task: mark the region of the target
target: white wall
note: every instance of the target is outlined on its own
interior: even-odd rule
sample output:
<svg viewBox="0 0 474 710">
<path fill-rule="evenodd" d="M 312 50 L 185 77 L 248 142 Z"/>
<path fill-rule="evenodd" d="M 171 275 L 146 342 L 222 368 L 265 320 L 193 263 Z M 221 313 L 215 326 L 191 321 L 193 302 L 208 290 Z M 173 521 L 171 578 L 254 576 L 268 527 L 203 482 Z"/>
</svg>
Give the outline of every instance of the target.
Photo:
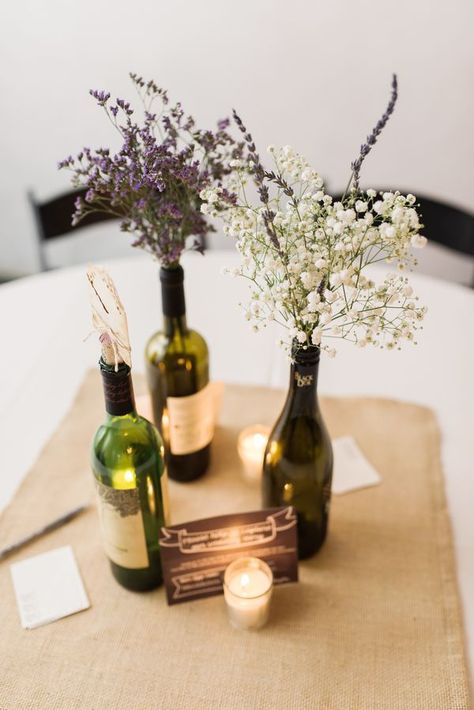
<svg viewBox="0 0 474 710">
<path fill-rule="evenodd" d="M 0 38 L 0 59 L 3 71 L 0 152 L 2 159 L 0 272 L 25 273 L 37 270 L 32 224 L 25 193 L 30 186 L 42 198 L 68 187 L 67 175 L 56 171 L 56 161 L 86 145 L 109 145 L 113 130 L 88 93 L 89 88 L 105 88 L 120 96 L 134 98 L 128 78 L 129 69 L 153 78 L 169 89 L 204 126 L 225 115 L 236 105 L 263 151 L 269 143 L 293 145 L 307 155 L 336 191 L 344 187 L 352 159 L 387 102 L 391 72 L 399 74 L 400 96 L 396 113 L 363 170 L 363 184 L 404 186 L 473 209 L 474 107 L 474 52 L 472 38 L 474 6 L 470 0 L 358 0 L 241 0 L 232 3 L 221 0 L 113 0 L 44 0 L 19 0 L 4 6 Z M 117 248 L 123 252 L 125 235 L 117 234 Z"/>
</svg>

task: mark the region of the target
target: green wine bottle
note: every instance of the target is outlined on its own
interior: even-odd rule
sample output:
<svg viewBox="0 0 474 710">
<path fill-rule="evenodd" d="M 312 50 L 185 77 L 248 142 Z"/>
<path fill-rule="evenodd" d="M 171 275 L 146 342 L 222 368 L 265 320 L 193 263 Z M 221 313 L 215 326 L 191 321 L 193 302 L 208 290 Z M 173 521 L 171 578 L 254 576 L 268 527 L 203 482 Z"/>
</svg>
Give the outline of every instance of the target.
<svg viewBox="0 0 474 710">
<path fill-rule="evenodd" d="M 164 438 L 169 478 L 183 482 L 191 481 L 204 474 L 210 463 L 210 450 L 214 424 L 213 402 L 209 382 L 209 361 L 208 350 L 204 337 L 187 327 L 185 311 L 184 274 L 182 267 L 178 265 L 173 268 L 161 268 L 160 275 L 164 324 L 163 329 L 152 336 L 146 345 L 145 354 L 147 377 L 152 403 L 154 421 Z"/>
<path fill-rule="evenodd" d="M 326 538 L 332 478 L 333 460 L 331 442 L 320 412 L 317 397 L 317 384 L 320 350 L 312 345 L 305 350 L 294 348 L 288 395 L 282 411 L 270 435 L 264 458 L 263 481 L 263 507 L 291 505 L 296 509 L 298 521 L 298 551 L 300 560 L 309 557 L 318 551 Z"/>
<path fill-rule="evenodd" d="M 92 445 L 92 466 L 97 490 L 104 548 L 109 559 L 113 575 L 122 586 L 135 591 L 142 591 L 158 587 L 162 582 L 162 573 L 159 544 L 159 529 L 167 523 L 167 502 L 166 471 L 164 461 L 164 449 L 160 435 L 153 425 L 136 412 L 130 371 L 130 367 L 122 362 L 116 372 L 114 365 L 107 364 L 101 358 L 100 365 L 104 389 L 107 418 L 97 431 Z"/>
</svg>

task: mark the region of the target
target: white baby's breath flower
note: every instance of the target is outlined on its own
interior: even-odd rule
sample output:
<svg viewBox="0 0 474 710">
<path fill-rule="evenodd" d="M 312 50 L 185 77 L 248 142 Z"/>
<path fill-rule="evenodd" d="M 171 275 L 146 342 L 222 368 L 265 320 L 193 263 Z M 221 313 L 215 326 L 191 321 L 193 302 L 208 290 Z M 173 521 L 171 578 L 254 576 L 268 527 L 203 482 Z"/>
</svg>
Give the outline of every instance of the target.
<svg viewBox="0 0 474 710">
<path fill-rule="evenodd" d="M 338 294 L 334 291 L 329 290 L 325 290 L 324 295 L 325 301 L 330 304 L 334 303 L 338 298 Z"/>
<path fill-rule="evenodd" d="M 305 289 L 309 290 L 315 288 L 317 280 L 316 274 L 313 272 L 301 272 L 300 277 L 301 281 Z"/>
<path fill-rule="evenodd" d="M 390 224 L 385 223 L 380 226 L 380 231 L 384 238 L 391 239 L 396 235 L 396 231 L 394 227 Z"/>
<path fill-rule="evenodd" d="M 427 243 L 427 238 L 421 235 L 417 234 L 411 237 L 411 245 L 415 248 L 419 249 L 424 247 Z"/>
<path fill-rule="evenodd" d="M 266 206 L 258 202 L 250 204 L 241 189 L 241 177 L 247 167 L 243 161 L 236 161 L 232 166 L 236 173 L 225 177 L 222 187 L 202 189 L 203 213 L 223 218 L 224 233 L 235 240 L 242 261 L 239 269 L 230 270 L 231 275 L 243 275 L 252 286 L 252 294 L 245 310 L 245 316 L 258 331 L 273 319 L 286 327 L 285 347 L 289 352 L 293 340 L 301 346 L 312 344 L 322 348 L 331 357 L 336 351 L 325 344 L 325 336 L 342 337 L 364 347 L 369 344 L 389 348 L 398 347 L 402 339 L 412 340 L 426 311 L 418 304 L 405 276 L 393 273 L 379 283 L 366 276 L 366 267 L 382 258 L 402 269 L 408 269 L 415 263 L 410 249 L 423 247 L 427 240 L 419 234 L 420 222 L 415 206 L 416 198 L 388 191 L 377 197 L 376 190 L 368 190 L 359 197 L 352 192 L 336 203 L 325 193 L 321 177 L 302 156 L 290 147 L 276 148 L 269 146 L 269 151 L 275 163 L 275 179 L 264 178 L 269 190 L 271 217 Z M 235 205 L 224 199 L 224 188 L 239 195 Z M 290 185 L 292 190 L 281 186 Z"/>
<path fill-rule="evenodd" d="M 320 294 L 316 291 L 311 291 L 307 296 L 307 308 L 309 312 L 313 312 L 317 311 L 321 300 Z"/>
</svg>

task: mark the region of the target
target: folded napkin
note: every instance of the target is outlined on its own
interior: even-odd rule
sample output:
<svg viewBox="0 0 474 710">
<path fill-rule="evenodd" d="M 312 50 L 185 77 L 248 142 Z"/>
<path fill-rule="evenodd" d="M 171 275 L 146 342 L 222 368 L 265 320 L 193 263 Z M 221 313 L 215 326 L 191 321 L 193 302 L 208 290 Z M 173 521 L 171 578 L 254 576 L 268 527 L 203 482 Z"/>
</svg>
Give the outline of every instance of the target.
<svg viewBox="0 0 474 710">
<path fill-rule="evenodd" d="M 356 443 L 353 437 L 348 436 L 333 439 L 332 443 L 334 456 L 334 466 L 332 488 L 333 494 L 343 494 L 353 490 L 375 485 L 380 483 L 381 479 L 380 475 L 372 465 L 365 457 Z"/>
<path fill-rule="evenodd" d="M 90 605 L 71 546 L 65 546 L 23 560 L 11 565 L 10 568 L 22 626 L 27 629 L 32 629 L 57 620 L 68 615 L 87 609 Z"/>
</svg>

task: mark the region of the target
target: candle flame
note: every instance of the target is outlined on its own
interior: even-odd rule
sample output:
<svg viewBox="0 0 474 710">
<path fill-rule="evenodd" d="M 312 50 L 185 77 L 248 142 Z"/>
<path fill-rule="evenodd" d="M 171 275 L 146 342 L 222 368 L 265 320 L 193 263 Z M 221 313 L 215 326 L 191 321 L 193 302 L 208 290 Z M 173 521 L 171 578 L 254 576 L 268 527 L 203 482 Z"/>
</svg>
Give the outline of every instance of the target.
<svg viewBox="0 0 474 710">
<path fill-rule="evenodd" d="M 245 573 L 241 575 L 240 583 L 242 588 L 244 588 L 248 586 L 250 582 L 250 578 L 248 574 Z"/>
<path fill-rule="evenodd" d="M 256 433 L 253 437 L 253 443 L 255 448 L 261 450 L 265 448 L 268 439 L 269 438 L 264 435 L 260 433 Z"/>
</svg>

